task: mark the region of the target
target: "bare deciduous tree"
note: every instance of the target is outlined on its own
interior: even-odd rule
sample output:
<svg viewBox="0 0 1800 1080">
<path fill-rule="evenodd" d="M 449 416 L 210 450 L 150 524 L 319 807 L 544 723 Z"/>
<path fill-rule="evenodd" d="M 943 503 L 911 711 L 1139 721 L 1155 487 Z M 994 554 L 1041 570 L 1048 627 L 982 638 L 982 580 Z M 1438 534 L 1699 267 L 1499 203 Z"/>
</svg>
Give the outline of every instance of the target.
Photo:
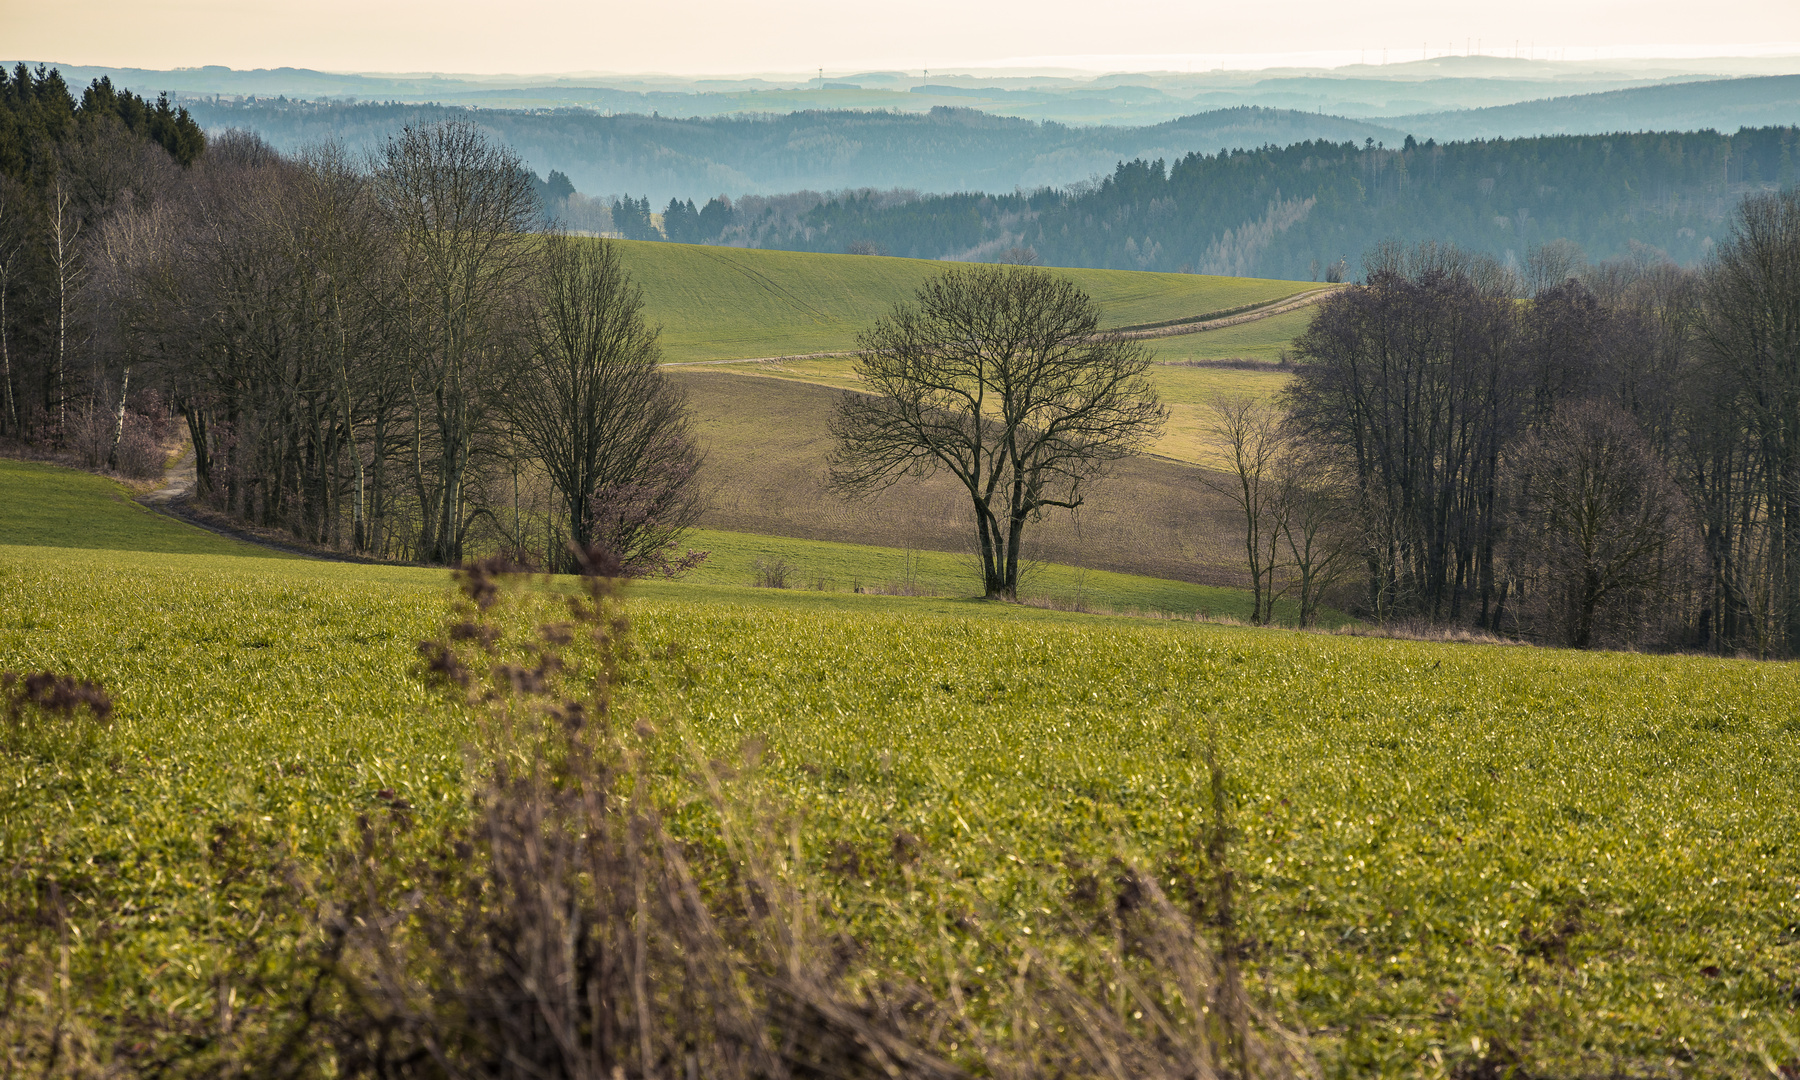
<svg viewBox="0 0 1800 1080">
<path fill-rule="evenodd" d="M 67 383 L 70 346 L 71 320 L 75 313 L 74 300 L 84 277 L 84 266 L 79 238 L 84 223 L 73 201 L 70 183 L 59 173 L 52 183 L 46 207 L 45 232 L 55 315 L 51 389 L 59 439 L 67 421 L 68 398 Z"/>
<path fill-rule="evenodd" d="M 1684 500 L 1633 421 L 1614 406 L 1592 401 L 1566 405 L 1544 427 L 1528 436 L 1508 455 L 1508 471 L 1515 511 L 1515 551 L 1522 570 L 1541 575 L 1546 616 L 1561 643 L 1584 649 L 1593 641 L 1597 616 L 1606 604 L 1630 590 L 1656 590 L 1675 572 L 1670 558 L 1682 527 Z"/>
<path fill-rule="evenodd" d="M 985 593 L 989 598 L 1017 599 L 1021 540 L 1026 524 L 1051 507 L 1079 508 L 1088 486 L 1158 433 L 1167 414 L 1145 374 L 1150 359 L 1141 344 L 1099 331 L 1099 309 L 1089 297 L 1067 279 L 1030 268 L 981 266 L 949 270 L 924 282 L 912 302 L 901 304 L 861 336 L 857 371 L 870 392 L 845 394 L 832 421 L 831 481 L 838 490 L 852 496 L 877 491 L 905 477 L 948 471 L 965 486 L 974 511 Z"/>
<path fill-rule="evenodd" d="M 1282 412 L 1267 402 L 1247 395 L 1218 395 L 1208 403 L 1214 419 L 1210 431 L 1221 441 L 1227 460 L 1223 473 L 1201 472 L 1202 483 L 1231 501 L 1243 518 L 1246 565 L 1252 587 L 1252 625 L 1262 625 L 1272 621 L 1273 605 L 1286 588 L 1278 588 L 1282 539 L 1287 526 L 1288 505 L 1281 463 L 1286 450 L 1282 429 Z"/>
<path fill-rule="evenodd" d="M 551 479 L 564 505 L 572 547 L 565 569 L 578 570 L 575 554 L 601 544 L 634 573 L 663 565 L 666 552 L 696 520 L 700 506 L 695 478 L 701 458 L 691 434 L 691 415 L 684 393 L 659 370 L 658 330 L 644 323 L 642 289 L 632 282 L 611 242 L 553 235 L 544 238 L 542 283 L 534 346 L 507 399 L 507 412 L 515 431 Z"/>
<path fill-rule="evenodd" d="M 1282 502 L 1281 533 L 1286 551 L 1288 589 L 1294 592 L 1300 626 L 1315 625 L 1325 594 L 1354 568 L 1361 554 L 1362 538 L 1356 526 L 1352 482 L 1343 469 L 1297 440 L 1289 440 L 1279 462 Z"/>
<path fill-rule="evenodd" d="M 413 477 L 421 507 L 419 552 L 424 561 L 460 563 L 471 516 L 465 507 L 465 483 L 488 427 L 489 409 L 501 381 L 523 350 L 514 333 L 532 268 L 534 243 L 529 234 L 539 213 L 529 174 L 514 151 L 492 145 L 474 123 L 451 121 L 424 127 L 409 127 L 387 142 L 375 171 L 379 195 L 401 249 L 402 312 L 414 401 Z"/>
<path fill-rule="evenodd" d="M 1721 376 L 1734 392 L 1727 419 L 1742 432 L 1751 493 L 1741 512 L 1744 520 L 1758 522 L 1758 532 L 1766 532 L 1765 572 L 1774 604 L 1775 650 L 1790 654 L 1800 647 L 1800 191 L 1791 188 L 1783 193 L 1748 197 L 1740 208 L 1733 237 L 1722 245 L 1707 277 L 1698 329 L 1709 376 Z"/>
</svg>

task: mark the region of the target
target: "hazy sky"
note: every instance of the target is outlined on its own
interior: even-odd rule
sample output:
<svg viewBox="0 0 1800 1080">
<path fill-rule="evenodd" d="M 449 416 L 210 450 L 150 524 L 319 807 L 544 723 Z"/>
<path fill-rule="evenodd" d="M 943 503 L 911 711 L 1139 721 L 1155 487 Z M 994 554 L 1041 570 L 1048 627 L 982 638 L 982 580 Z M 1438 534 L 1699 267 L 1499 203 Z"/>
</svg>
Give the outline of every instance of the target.
<svg viewBox="0 0 1800 1080">
<path fill-rule="evenodd" d="M 1791 0 L 1536 0 L 1508 3 L 1449 3 L 1420 0 L 1281 0 L 1261 3 L 1181 0 L 911 0 L 905 4 L 835 0 L 701 0 L 672 4 L 546 0 L 508 4 L 482 0 L 293 0 L 167 0 L 150 8 L 120 0 L 88 0 L 68 8 L 35 0 L 0 0 L 0 49 L 11 56 L 78 64 L 156 68 L 221 64 L 238 68 L 293 66 L 339 71 L 742 73 L 1022 66 L 1108 70 L 1262 66 L 1294 62 L 1325 64 L 1404 59 L 1476 48 L 1492 56 L 1567 48 L 1569 55 L 1719 55 L 1800 51 L 1800 2 Z"/>
</svg>

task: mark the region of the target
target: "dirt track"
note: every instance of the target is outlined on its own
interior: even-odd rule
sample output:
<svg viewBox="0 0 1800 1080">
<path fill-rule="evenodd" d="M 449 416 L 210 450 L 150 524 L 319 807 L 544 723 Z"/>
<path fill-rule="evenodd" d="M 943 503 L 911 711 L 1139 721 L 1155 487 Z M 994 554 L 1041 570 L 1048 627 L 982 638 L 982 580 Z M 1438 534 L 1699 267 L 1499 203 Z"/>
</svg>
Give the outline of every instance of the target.
<svg viewBox="0 0 1800 1080">
<path fill-rule="evenodd" d="M 191 497 L 196 478 L 194 455 L 191 446 L 186 446 L 174 464 L 167 469 L 163 486 L 136 498 L 137 502 L 156 512 L 229 539 L 314 560 L 386 565 L 408 565 L 304 544 L 282 533 L 238 524 L 195 504 Z"/>
<path fill-rule="evenodd" d="M 1310 290 L 1249 311 L 1219 318 L 1122 331 L 1121 336 L 1128 340 L 1147 340 L 1179 336 L 1236 326 L 1287 313 L 1316 302 L 1333 289 L 1329 287 Z M 789 362 L 853 357 L 858 354 L 853 350 L 776 356 L 665 363 L 660 367 L 673 368 L 734 364 Z"/>
</svg>

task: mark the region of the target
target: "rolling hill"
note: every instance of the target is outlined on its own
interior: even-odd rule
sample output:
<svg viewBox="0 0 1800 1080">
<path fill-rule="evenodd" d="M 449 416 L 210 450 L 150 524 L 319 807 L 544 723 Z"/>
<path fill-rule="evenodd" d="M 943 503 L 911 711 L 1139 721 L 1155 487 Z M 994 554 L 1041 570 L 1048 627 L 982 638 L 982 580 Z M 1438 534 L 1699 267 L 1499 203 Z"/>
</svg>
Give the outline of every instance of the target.
<svg viewBox="0 0 1800 1080">
<path fill-rule="evenodd" d="M 783 356 L 854 349 L 856 334 L 899 300 L 908 299 L 922 280 L 947 268 L 941 261 L 778 251 L 618 240 L 626 267 L 645 290 L 647 318 L 663 327 L 664 361 L 672 363 Z M 1101 305 L 1109 327 L 1162 323 L 1277 301 L 1318 287 L 1306 282 L 1107 270 L 1057 270 L 1076 282 Z"/>
<path fill-rule="evenodd" d="M 1721 131 L 1800 124 L 1800 74 L 1683 82 L 1547 98 L 1479 108 L 1393 117 L 1382 121 L 1418 137 L 1443 141 L 1645 131 Z"/>
<path fill-rule="evenodd" d="M 852 349 L 856 332 L 945 264 L 929 261 L 619 241 L 627 267 L 645 289 L 648 315 L 664 327 L 664 353 L 675 379 L 690 395 L 708 451 L 710 504 L 701 524 L 714 530 L 960 554 L 969 551 L 973 533 L 965 494 L 947 478 L 903 483 L 868 501 L 845 502 L 827 489 L 825 471 L 831 441 L 825 425 L 840 392 L 857 387 L 852 358 L 805 355 Z M 1031 529 L 1034 556 L 1047 562 L 1217 586 L 1241 584 L 1236 521 L 1229 503 L 1201 482 L 1202 469 L 1222 463 L 1208 429 L 1207 400 L 1216 393 L 1275 394 L 1289 376 L 1276 362 L 1280 352 L 1305 326 L 1310 313 L 1304 309 L 1214 330 L 1146 341 L 1157 362 L 1151 375 L 1171 413 L 1168 430 L 1149 455 L 1127 462 L 1095 489 L 1079 516 L 1055 513 Z M 1110 327 L 1141 326 L 1277 300 L 1315 289 L 1310 283 L 1123 271 L 1061 270 L 1102 303 Z M 724 362 L 736 357 L 785 357 L 779 361 Z M 1209 366 L 1228 359 L 1246 366 Z"/>
</svg>

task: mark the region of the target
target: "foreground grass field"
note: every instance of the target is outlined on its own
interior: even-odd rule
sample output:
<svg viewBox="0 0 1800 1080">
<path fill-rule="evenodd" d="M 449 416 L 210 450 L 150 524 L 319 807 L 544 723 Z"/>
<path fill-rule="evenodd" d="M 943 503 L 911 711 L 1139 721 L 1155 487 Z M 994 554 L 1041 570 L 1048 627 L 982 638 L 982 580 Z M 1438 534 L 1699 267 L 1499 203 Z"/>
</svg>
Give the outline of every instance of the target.
<svg viewBox="0 0 1800 1080">
<path fill-rule="evenodd" d="M 1800 1061 L 1800 772 L 1800 686 L 1793 665 L 1401 642 L 1074 615 L 959 601 L 810 594 L 686 582 L 636 585 L 630 602 L 647 691 L 720 755 L 760 736 L 767 781 L 805 820 L 807 850 L 869 955 L 911 956 L 901 878 L 869 871 L 904 829 L 1013 932 L 1057 953 L 1070 889 L 1114 854 L 1159 867 L 1200 826 L 1205 769 L 1198 750 L 1211 729 L 1228 775 L 1247 979 L 1279 1015 L 1305 1028 L 1329 1075 L 1780 1076 Z M 424 836 L 466 812 L 466 718 L 419 682 L 414 643 L 442 631 L 447 580 L 442 572 L 205 555 L 0 545 L 0 670 L 55 669 L 102 682 L 118 702 L 112 723 L 83 744 L 12 739 L 0 761 L 0 908 L 17 915 L 59 896 L 72 932 L 43 931 L 85 1022 L 130 1056 L 208 1047 L 209 1034 L 256 1016 L 255 976 L 289 963 L 297 929 L 270 878 L 272 852 L 306 866 L 348 846 L 356 818 L 406 798 Z"/>
<path fill-rule="evenodd" d="M 856 334 L 898 301 L 909 298 L 923 279 L 946 269 L 946 264 L 929 260 L 788 252 L 618 240 L 625 265 L 645 291 L 647 318 L 662 325 L 665 362 L 690 362 L 742 357 L 767 357 L 854 349 Z M 1318 287 L 1300 282 L 1122 271 L 1058 268 L 1100 303 L 1109 326 L 1139 325 L 1193 317 L 1276 300 Z"/>
</svg>

